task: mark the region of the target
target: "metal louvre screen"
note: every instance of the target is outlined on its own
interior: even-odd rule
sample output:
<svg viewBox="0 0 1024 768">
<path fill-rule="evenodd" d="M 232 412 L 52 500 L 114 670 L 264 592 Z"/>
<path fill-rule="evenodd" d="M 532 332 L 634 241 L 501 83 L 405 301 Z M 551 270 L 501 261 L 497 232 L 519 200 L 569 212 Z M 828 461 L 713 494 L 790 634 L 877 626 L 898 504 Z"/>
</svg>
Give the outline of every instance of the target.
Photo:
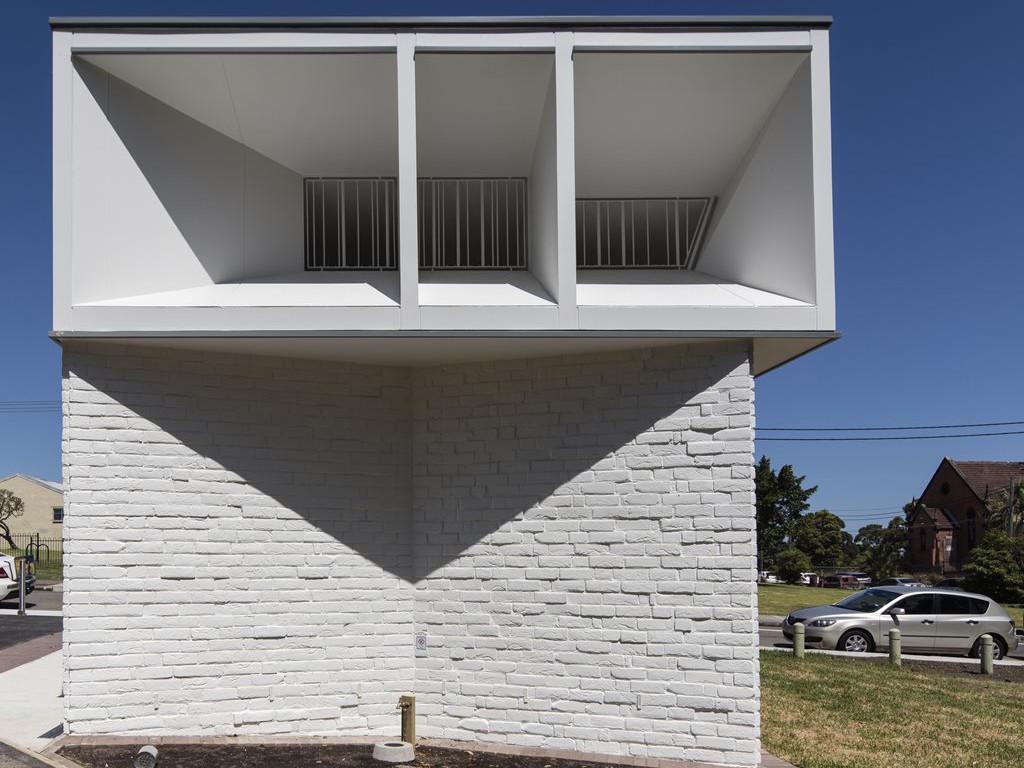
<svg viewBox="0 0 1024 768">
<path fill-rule="evenodd" d="M 525 178 L 420 178 L 418 184 L 419 218 L 419 265 L 421 269 L 436 270 L 481 269 L 525 269 L 527 265 L 527 206 Z"/>
<path fill-rule="evenodd" d="M 394 178 L 306 178 L 304 185 L 305 242 L 305 265 L 307 270 L 389 270 L 397 268 L 397 223 Z"/>
<path fill-rule="evenodd" d="M 713 207 L 714 198 L 654 198 L 650 199 L 577 199 L 576 204 L 577 267 L 582 268 L 692 268 L 699 254 Z"/>
</svg>

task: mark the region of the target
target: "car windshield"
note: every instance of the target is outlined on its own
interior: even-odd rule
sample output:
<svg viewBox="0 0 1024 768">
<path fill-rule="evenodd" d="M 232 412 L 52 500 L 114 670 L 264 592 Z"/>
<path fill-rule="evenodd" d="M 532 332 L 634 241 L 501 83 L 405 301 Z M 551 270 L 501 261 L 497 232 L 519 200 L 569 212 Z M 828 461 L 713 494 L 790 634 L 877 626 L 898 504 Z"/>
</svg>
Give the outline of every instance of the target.
<svg viewBox="0 0 1024 768">
<path fill-rule="evenodd" d="M 881 589 L 869 589 L 857 593 L 834 604 L 838 607 L 860 612 L 873 612 L 900 596 L 899 593 Z"/>
</svg>

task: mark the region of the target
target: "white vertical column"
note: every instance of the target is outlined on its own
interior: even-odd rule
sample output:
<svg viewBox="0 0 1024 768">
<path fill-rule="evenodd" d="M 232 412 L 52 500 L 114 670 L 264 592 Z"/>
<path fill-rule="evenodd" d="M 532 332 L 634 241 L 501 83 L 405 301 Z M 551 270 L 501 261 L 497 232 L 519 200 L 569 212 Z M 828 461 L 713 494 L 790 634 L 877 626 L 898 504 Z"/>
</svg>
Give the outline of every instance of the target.
<svg viewBox="0 0 1024 768">
<path fill-rule="evenodd" d="M 557 191 L 558 283 L 559 329 L 574 329 L 578 327 L 576 280 L 575 172 L 575 132 L 573 52 L 574 34 L 570 32 L 555 33 L 555 59 L 554 70 L 555 78 Z"/>
<path fill-rule="evenodd" d="M 399 34 L 397 45 L 398 141 L 398 176 L 397 203 L 399 222 L 399 265 L 402 329 L 418 329 L 420 325 L 418 291 L 417 148 L 416 115 L 415 34 Z"/>
<path fill-rule="evenodd" d="M 73 72 L 71 54 L 72 32 L 54 31 L 52 36 L 53 78 L 52 110 L 53 132 L 52 161 L 52 201 L 53 209 L 52 232 L 53 264 L 53 310 L 52 321 L 54 330 L 73 330 L 72 303 L 72 269 L 71 246 L 72 202 L 72 146 Z"/>
<path fill-rule="evenodd" d="M 827 30 L 810 30 L 812 49 L 810 54 L 813 192 L 815 283 L 818 329 L 834 330 L 836 326 L 835 291 L 831 136 L 829 39 Z"/>
</svg>

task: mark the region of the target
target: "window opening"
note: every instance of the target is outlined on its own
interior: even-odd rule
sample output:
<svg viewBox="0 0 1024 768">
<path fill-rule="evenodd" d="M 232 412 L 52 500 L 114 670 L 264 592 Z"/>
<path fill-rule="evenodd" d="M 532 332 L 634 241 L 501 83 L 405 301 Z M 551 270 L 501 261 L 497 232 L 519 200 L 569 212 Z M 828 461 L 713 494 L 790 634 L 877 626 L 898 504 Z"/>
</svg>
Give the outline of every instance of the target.
<svg viewBox="0 0 1024 768">
<path fill-rule="evenodd" d="M 518 270 L 527 268 L 527 191 L 525 178 L 420 178 L 418 182 L 419 232 L 419 268 L 427 270 L 457 270 L 461 269 Z"/>
<path fill-rule="evenodd" d="M 397 218 L 395 204 L 395 178 L 337 178 L 317 177 L 304 179 L 305 249 L 305 266 L 307 270 L 392 270 L 397 268 Z"/>
<path fill-rule="evenodd" d="M 699 256 L 713 208 L 715 198 L 638 198 L 634 199 L 580 199 L 576 200 L 577 267 L 590 269 L 643 268 L 693 269 Z"/>
</svg>

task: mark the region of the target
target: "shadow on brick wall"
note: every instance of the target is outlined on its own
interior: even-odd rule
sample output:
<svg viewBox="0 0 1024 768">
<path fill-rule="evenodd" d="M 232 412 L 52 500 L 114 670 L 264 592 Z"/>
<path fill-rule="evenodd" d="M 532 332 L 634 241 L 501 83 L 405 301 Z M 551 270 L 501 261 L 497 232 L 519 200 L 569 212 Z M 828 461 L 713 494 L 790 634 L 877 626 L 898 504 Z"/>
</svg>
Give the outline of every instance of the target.
<svg viewBox="0 0 1024 768">
<path fill-rule="evenodd" d="M 615 482 L 626 483 L 709 460 L 689 455 L 682 440 L 711 439 L 716 427 L 693 433 L 687 422 L 724 396 L 715 388 L 746 360 L 741 343 L 412 370 L 312 361 L 68 343 L 65 348 L 65 377 L 69 377 L 71 403 L 66 460 L 74 515 L 76 490 L 102 491 L 106 480 L 112 497 L 161 522 L 156 527 L 190 531 L 186 539 L 223 541 L 224 549 L 210 560 L 230 564 L 233 545 L 274 544 L 267 553 L 330 554 L 333 542 L 412 584 L 454 561 L 512 521 L 629 517 L 659 501 Z M 317 579 L 360 575 L 313 557 L 306 569 Z M 571 545 L 568 536 L 536 527 L 530 539 L 547 546 Z M 102 472 L 81 456 L 96 447 L 95 440 L 112 452 Z M 358 559 L 348 559 L 345 567 L 359 568 Z M 98 513 L 84 504 L 82 515 Z"/>
</svg>

